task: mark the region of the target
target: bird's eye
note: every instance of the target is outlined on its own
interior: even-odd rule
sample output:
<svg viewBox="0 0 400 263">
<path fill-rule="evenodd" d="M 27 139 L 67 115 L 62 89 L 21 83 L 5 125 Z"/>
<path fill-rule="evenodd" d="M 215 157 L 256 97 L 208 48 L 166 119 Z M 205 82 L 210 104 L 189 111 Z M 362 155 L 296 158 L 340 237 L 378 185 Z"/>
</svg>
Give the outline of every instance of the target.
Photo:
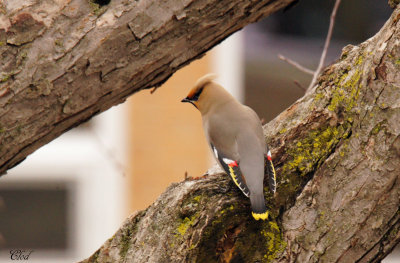
<svg viewBox="0 0 400 263">
<path fill-rule="evenodd" d="M 203 90 L 203 88 L 200 88 L 194 95 L 192 99 L 193 101 L 197 101 L 199 98 L 199 97 Z"/>
</svg>

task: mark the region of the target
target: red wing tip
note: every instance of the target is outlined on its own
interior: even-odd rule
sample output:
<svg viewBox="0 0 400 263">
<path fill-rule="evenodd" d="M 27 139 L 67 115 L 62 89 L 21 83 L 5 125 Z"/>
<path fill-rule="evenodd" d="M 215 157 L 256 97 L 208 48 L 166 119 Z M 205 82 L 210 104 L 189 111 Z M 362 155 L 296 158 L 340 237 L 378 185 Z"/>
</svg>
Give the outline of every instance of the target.
<svg viewBox="0 0 400 263">
<path fill-rule="evenodd" d="M 238 165 L 236 161 L 234 161 L 230 163 L 229 162 L 228 166 L 233 167 L 237 167 Z"/>
<path fill-rule="evenodd" d="M 267 159 L 271 161 L 272 160 L 272 156 L 270 151 L 268 151 L 266 155 Z"/>
</svg>

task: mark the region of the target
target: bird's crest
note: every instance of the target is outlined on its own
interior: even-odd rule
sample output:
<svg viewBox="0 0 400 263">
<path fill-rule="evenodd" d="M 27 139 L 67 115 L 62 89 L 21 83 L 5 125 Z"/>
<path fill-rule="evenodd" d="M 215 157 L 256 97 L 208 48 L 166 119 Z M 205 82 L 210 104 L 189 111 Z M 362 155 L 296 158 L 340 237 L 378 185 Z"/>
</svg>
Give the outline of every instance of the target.
<svg viewBox="0 0 400 263">
<path fill-rule="evenodd" d="M 187 97 L 188 98 L 192 99 L 197 97 L 198 98 L 202 92 L 205 86 L 206 85 L 212 82 L 217 76 L 217 75 L 213 73 L 210 73 L 202 77 L 197 81 L 195 85 L 189 93 Z M 196 98 L 195 100 L 197 100 Z"/>
<path fill-rule="evenodd" d="M 196 84 L 195 85 L 196 89 L 202 88 L 203 87 L 207 84 L 210 83 L 218 77 L 217 74 L 213 73 L 209 73 L 197 80 Z"/>
</svg>

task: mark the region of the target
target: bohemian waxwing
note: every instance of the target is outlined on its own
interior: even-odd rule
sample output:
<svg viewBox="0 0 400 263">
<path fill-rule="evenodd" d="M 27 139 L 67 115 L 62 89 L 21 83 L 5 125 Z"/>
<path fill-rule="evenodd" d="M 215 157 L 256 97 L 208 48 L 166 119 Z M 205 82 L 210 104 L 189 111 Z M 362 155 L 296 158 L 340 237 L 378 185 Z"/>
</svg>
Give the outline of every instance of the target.
<svg viewBox="0 0 400 263">
<path fill-rule="evenodd" d="M 276 188 L 276 177 L 270 153 L 264 139 L 262 125 L 260 120 L 255 112 L 250 108 L 240 103 L 234 98 L 222 87 L 213 81 L 217 77 L 213 74 L 208 74 L 198 80 L 194 87 L 182 102 L 188 102 L 194 105 L 200 112 L 202 116 L 203 127 L 208 141 L 218 163 L 233 180 L 246 197 L 250 197 L 253 217 L 257 220 L 261 219 L 264 220 L 268 218 L 268 213 L 265 204 L 263 188 L 264 173 L 268 176 L 270 190 L 275 194 Z"/>
</svg>

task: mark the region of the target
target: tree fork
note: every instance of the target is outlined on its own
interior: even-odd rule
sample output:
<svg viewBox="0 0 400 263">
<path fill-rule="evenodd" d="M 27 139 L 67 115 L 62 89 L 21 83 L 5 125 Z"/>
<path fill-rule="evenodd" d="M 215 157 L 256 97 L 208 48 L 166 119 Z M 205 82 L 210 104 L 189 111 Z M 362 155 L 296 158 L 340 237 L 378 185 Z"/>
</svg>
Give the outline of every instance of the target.
<svg viewBox="0 0 400 263">
<path fill-rule="evenodd" d="M 357 46 L 346 46 L 339 61 L 325 69 L 313 89 L 264 127 L 266 139 L 271 147 L 278 175 L 278 189 L 276 197 L 267 194 L 266 199 L 271 212 L 270 221 L 256 221 L 251 217 L 249 203 L 240 193 L 226 175 L 219 174 L 195 181 L 186 181 L 170 186 L 153 205 L 128 219 L 118 232 L 103 245 L 97 252 L 84 262 L 325 262 L 378 262 L 388 254 L 400 240 L 400 73 L 399 69 L 400 47 L 400 9 L 397 8 L 382 29 L 372 38 Z"/>
</svg>

